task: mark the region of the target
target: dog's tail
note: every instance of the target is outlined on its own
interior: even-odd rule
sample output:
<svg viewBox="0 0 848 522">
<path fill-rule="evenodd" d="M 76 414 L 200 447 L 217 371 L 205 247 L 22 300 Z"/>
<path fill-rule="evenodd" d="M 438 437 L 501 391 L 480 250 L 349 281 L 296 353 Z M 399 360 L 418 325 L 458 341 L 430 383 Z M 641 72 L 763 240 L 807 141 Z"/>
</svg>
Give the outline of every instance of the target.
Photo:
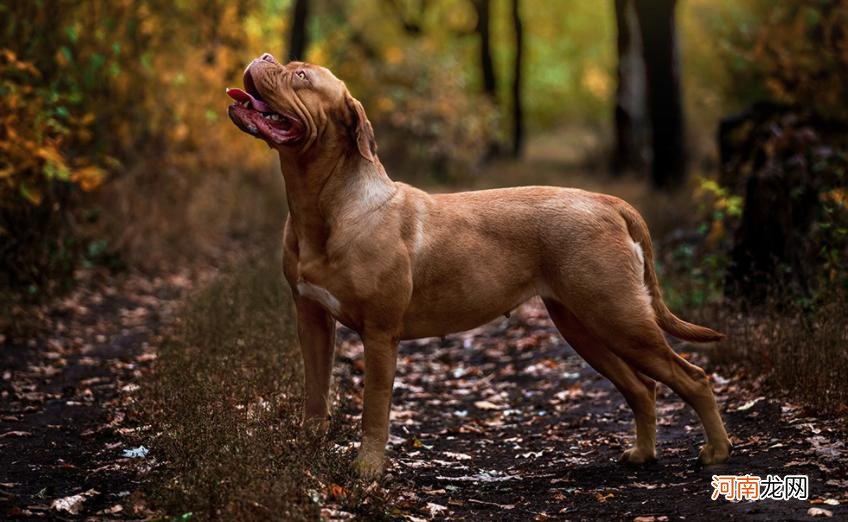
<svg viewBox="0 0 848 522">
<path fill-rule="evenodd" d="M 648 228 L 640 214 L 627 203 L 622 202 L 617 208 L 626 222 L 629 234 L 633 240 L 640 245 L 643 251 L 644 265 L 644 282 L 649 292 L 657 323 L 663 330 L 677 338 L 689 341 L 700 342 L 717 341 L 723 339 L 725 335 L 709 328 L 684 321 L 673 314 L 668 308 L 663 299 L 662 294 L 654 267 L 652 242 Z"/>
</svg>

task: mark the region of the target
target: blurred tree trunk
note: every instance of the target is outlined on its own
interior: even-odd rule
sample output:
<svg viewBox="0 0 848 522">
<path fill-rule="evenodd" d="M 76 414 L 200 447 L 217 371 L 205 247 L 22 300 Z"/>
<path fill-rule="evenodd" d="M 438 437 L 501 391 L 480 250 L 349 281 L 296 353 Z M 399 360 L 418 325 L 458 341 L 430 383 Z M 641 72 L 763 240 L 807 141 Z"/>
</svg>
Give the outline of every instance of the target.
<svg viewBox="0 0 848 522">
<path fill-rule="evenodd" d="M 520 0 L 512 0 L 511 11 L 515 37 L 515 52 L 513 76 L 512 91 L 513 128 L 512 139 L 512 152 L 514 157 L 519 157 L 523 154 L 524 138 L 524 119 L 523 114 L 522 97 L 523 43 L 523 30 L 520 9 Z"/>
<path fill-rule="evenodd" d="M 473 4 L 477 14 L 477 20 L 476 31 L 480 39 L 480 65 L 483 83 L 483 91 L 490 98 L 493 103 L 497 103 L 496 79 L 491 51 L 490 16 L 490 0 L 474 0 Z"/>
<path fill-rule="evenodd" d="M 427 0 L 420 0 L 418 3 L 418 11 L 417 16 L 409 16 L 399 0 L 386 0 L 389 7 L 400 22 L 403 29 L 410 36 L 416 37 L 422 35 L 422 21 L 428 6 Z"/>
<path fill-rule="evenodd" d="M 675 23 L 675 14 L 676 0 L 635 0 L 634 6 L 638 19 L 647 79 L 648 109 L 651 124 L 652 152 L 652 182 L 656 188 L 665 188 L 679 186 L 685 178 L 685 136 Z"/>
<path fill-rule="evenodd" d="M 292 20 L 290 36 L 289 56 L 289 60 L 303 60 L 305 56 L 309 41 L 307 27 L 309 12 L 309 0 L 295 0 L 292 10 Z"/>
<path fill-rule="evenodd" d="M 744 197 L 741 220 L 733 238 L 725 288 L 727 294 L 752 304 L 764 304 L 771 298 L 809 297 L 817 282 L 813 274 L 823 247 L 821 234 L 816 232 L 816 220 L 822 213 L 822 199 L 819 194 L 829 185 L 825 168 L 839 155 L 829 144 L 831 132 L 846 134 L 838 125 L 788 107 L 770 103 L 757 103 L 743 113 L 726 118 L 720 123 L 719 138 L 722 179 L 727 181 L 727 189 Z"/>
<path fill-rule="evenodd" d="M 612 175 L 620 175 L 626 172 L 640 169 L 644 166 L 645 124 L 645 68 L 641 53 L 641 42 L 638 23 L 632 0 L 614 0 L 617 28 L 617 80 L 616 101 L 614 117 L 615 143 L 611 166 Z"/>
<path fill-rule="evenodd" d="M 482 89 L 493 105 L 498 105 L 497 86 L 497 79 L 492 58 L 491 39 L 491 31 L 490 0 L 473 0 L 472 3 L 477 15 L 477 20 L 475 31 L 479 38 L 479 62 L 482 80 Z M 485 159 L 489 159 L 500 154 L 500 146 L 494 138 L 490 136 L 485 155 Z"/>
<path fill-rule="evenodd" d="M 222 6 L 213 0 L 205 2 L 204 7 L 205 16 L 201 22 L 204 29 L 204 38 L 208 46 L 205 52 L 205 63 L 210 66 L 214 65 L 216 60 L 216 53 L 219 43 L 219 31 L 221 24 Z"/>
</svg>

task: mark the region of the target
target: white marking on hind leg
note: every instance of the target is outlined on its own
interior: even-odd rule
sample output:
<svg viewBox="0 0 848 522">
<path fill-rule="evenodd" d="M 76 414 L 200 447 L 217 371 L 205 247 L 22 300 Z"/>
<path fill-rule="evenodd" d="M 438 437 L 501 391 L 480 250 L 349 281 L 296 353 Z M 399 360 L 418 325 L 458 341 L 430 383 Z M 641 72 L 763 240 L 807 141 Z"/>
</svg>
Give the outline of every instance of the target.
<svg viewBox="0 0 848 522">
<path fill-rule="evenodd" d="M 417 201 L 415 205 L 415 218 L 414 233 L 412 245 L 412 253 L 414 257 L 421 252 L 425 245 L 425 237 L 424 222 L 427 212 L 423 205 L 420 201 Z"/>
<path fill-rule="evenodd" d="M 638 276 L 640 281 L 640 298 L 646 303 L 649 308 L 652 306 L 652 300 L 650 294 L 644 281 L 645 271 L 645 260 L 643 248 L 638 242 L 631 241 L 630 246 L 636 258 L 634 265 L 636 267 Z"/>
<path fill-rule="evenodd" d="M 643 249 L 639 243 L 634 241 L 630 241 L 630 246 L 632 250 L 636 256 L 638 260 L 638 267 L 641 275 L 644 277 L 644 264 L 645 262 Z"/>
</svg>

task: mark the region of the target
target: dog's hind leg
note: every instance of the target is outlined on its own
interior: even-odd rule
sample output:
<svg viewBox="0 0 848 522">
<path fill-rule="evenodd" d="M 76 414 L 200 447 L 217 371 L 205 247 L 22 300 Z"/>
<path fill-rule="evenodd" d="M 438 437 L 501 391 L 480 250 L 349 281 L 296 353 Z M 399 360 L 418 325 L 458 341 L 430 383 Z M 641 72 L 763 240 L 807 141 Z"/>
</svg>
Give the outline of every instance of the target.
<svg viewBox="0 0 848 522">
<path fill-rule="evenodd" d="M 616 293 L 597 292 L 590 297 L 585 295 L 580 300 L 582 307 L 573 309 L 579 321 L 614 353 L 639 372 L 668 386 L 697 412 L 706 433 L 707 443 L 701 448 L 700 457 L 704 465 L 725 461 L 730 454 L 730 443 L 717 407 L 709 379 L 704 371 L 676 354 L 668 344 L 648 305 L 640 306 L 637 299 L 633 298 L 636 294 L 628 295 L 628 289 L 623 285 Z"/>
<path fill-rule="evenodd" d="M 644 463 L 655 459 L 656 431 L 656 410 L 655 406 L 656 384 L 653 380 L 637 372 L 628 364 L 612 352 L 586 329 L 572 313 L 557 301 L 546 299 L 545 303 L 552 320 L 568 343 L 585 361 L 599 373 L 611 381 L 622 394 L 634 413 L 636 426 L 636 441 L 634 447 L 625 450 L 620 461 L 634 463 Z"/>
<path fill-rule="evenodd" d="M 599 254 L 592 257 L 575 260 L 575 255 L 566 252 L 552 259 L 567 259 L 567 263 L 559 262 L 546 282 L 554 297 L 570 311 L 589 334 L 639 373 L 668 386 L 697 412 L 706 434 L 707 442 L 701 449 L 700 458 L 705 465 L 725 461 L 730 454 L 730 443 L 715 401 L 710 382 L 704 371 L 676 354 L 669 345 L 660 326 L 654 299 L 662 299 L 655 287 L 653 293 L 646 285 L 645 271 L 649 264 L 649 256 L 642 257 L 642 248 L 632 240 L 625 229 L 619 232 L 599 235 L 596 244 L 588 240 L 582 249 Z"/>
</svg>

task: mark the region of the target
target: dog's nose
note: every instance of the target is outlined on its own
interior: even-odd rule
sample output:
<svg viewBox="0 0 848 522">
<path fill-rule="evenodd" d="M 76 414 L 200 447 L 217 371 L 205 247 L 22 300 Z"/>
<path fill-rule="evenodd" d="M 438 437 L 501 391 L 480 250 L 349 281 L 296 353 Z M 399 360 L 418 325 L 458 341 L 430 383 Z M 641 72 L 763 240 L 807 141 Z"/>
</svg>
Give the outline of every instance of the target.
<svg viewBox="0 0 848 522">
<path fill-rule="evenodd" d="M 261 55 L 260 60 L 267 61 L 267 62 L 276 63 L 276 59 L 269 53 L 265 53 Z"/>
</svg>

